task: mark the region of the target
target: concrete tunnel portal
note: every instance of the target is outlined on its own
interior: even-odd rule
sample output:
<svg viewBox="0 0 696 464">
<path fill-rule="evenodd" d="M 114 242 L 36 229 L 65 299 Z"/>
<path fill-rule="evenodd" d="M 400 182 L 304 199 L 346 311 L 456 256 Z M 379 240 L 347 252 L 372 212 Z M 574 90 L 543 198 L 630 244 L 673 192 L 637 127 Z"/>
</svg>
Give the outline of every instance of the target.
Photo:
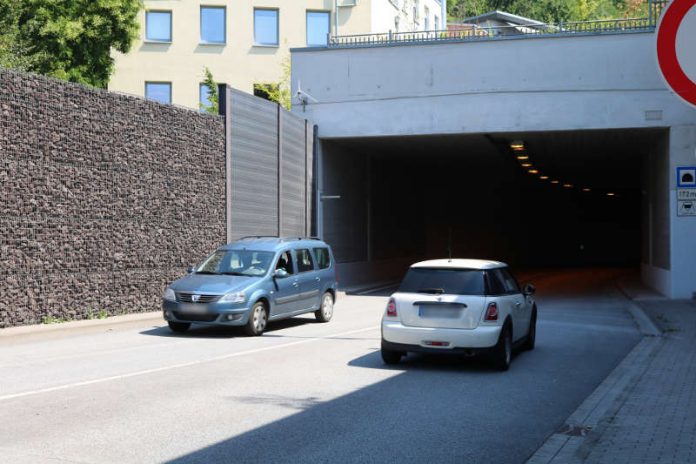
<svg viewBox="0 0 696 464">
<path fill-rule="evenodd" d="M 651 172 L 661 169 L 667 157 L 668 131 L 663 129 L 629 129 L 625 130 L 606 130 L 352 138 L 322 140 L 320 232 L 332 246 L 349 279 L 358 281 L 362 277 L 378 280 L 399 277 L 407 264 L 416 260 L 451 256 L 502 260 L 518 268 L 597 266 L 628 266 L 638 268 L 644 256 L 651 252 L 651 230 L 656 218 L 649 218 L 654 194 Z"/>
</svg>

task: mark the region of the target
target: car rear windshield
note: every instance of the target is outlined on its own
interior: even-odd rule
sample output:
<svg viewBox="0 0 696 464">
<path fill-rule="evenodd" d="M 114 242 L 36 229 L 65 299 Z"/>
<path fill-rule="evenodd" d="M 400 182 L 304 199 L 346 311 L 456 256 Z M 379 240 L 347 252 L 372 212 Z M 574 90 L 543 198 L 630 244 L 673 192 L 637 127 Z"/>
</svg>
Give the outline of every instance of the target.
<svg viewBox="0 0 696 464">
<path fill-rule="evenodd" d="M 480 270 L 468 269 L 430 268 L 410 268 L 403 280 L 399 289 L 400 292 L 417 293 L 446 294 L 473 295 L 485 295 L 484 272 Z"/>
</svg>

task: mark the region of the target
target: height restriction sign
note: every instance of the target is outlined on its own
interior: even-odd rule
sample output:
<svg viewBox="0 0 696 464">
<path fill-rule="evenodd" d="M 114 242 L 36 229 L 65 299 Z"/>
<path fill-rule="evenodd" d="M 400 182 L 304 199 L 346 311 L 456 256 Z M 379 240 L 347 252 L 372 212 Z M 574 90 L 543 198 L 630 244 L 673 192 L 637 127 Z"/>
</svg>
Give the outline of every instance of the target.
<svg viewBox="0 0 696 464">
<path fill-rule="evenodd" d="M 659 67 L 666 82 L 673 91 L 689 104 L 696 106 L 696 0 L 674 0 L 664 9 L 657 28 L 657 55 Z"/>
</svg>

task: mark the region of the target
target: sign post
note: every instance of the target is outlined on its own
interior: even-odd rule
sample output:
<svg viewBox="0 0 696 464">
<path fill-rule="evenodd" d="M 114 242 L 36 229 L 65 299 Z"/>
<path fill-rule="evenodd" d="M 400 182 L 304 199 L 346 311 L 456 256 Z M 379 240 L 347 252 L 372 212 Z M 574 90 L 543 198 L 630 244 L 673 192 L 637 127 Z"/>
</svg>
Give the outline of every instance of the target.
<svg viewBox="0 0 696 464">
<path fill-rule="evenodd" d="M 696 42 L 696 0 L 674 0 L 664 9 L 657 27 L 657 57 L 659 68 L 666 83 L 677 95 L 687 103 L 696 107 L 696 54 L 694 50 Z"/>
</svg>

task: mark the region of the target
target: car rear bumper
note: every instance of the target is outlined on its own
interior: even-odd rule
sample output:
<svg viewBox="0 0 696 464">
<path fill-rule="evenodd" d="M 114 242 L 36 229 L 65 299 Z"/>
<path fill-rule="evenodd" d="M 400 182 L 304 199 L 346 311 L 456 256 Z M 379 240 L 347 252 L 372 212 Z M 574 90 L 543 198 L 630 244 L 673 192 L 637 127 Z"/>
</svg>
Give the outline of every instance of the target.
<svg viewBox="0 0 696 464">
<path fill-rule="evenodd" d="M 498 341 L 503 326 L 480 326 L 474 329 L 452 329 L 417 327 L 405 326 L 397 321 L 382 321 L 382 344 L 398 348 L 386 348 L 394 351 L 429 352 L 454 352 L 460 350 L 464 352 L 474 349 L 487 349 L 495 346 Z M 409 347 L 408 349 L 402 347 Z"/>
</svg>

